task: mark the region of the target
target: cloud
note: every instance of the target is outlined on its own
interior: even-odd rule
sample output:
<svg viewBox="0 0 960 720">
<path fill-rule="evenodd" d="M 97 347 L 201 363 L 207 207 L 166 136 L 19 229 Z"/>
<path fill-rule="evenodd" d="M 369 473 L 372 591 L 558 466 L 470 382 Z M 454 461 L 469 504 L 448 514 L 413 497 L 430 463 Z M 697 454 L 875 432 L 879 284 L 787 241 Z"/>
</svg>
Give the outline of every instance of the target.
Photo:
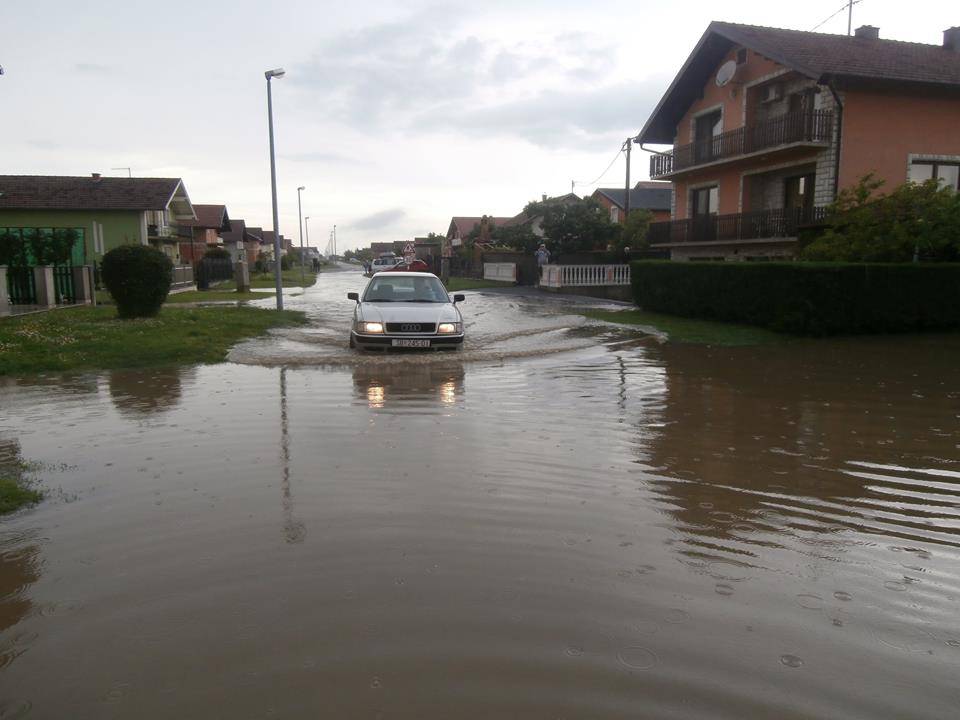
<svg viewBox="0 0 960 720">
<path fill-rule="evenodd" d="M 588 89 L 546 90 L 528 98 L 481 107 L 459 108 L 451 105 L 445 111 L 422 116 L 416 121 L 421 127 L 447 131 L 452 129 L 475 136 L 518 136 L 535 145 L 551 148 L 587 148 L 609 146 L 612 135 L 619 139 L 638 131 L 661 95 L 662 82 L 655 80 L 641 82 L 607 85 Z"/>
<path fill-rule="evenodd" d="M 362 160 L 342 154 L 318 151 L 314 152 L 306 152 L 281 154 L 281 158 L 295 162 L 332 164 L 369 164 L 369 161 Z"/>
<path fill-rule="evenodd" d="M 393 208 L 380 211 L 351 222 L 346 227 L 353 230 L 367 231 L 383 229 L 394 225 L 406 217 L 407 213 L 401 208 Z"/>
<path fill-rule="evenodd" d="M 105 65 L 93 63 L 78 63 L 73 67 L 80 73 L 96 75 L 108 75 L 113 73 L 113 69 L 110 67 Z"/>
<path fill-rule="evenodd" d="M 516 136 L 538 145 L 556 147 L 574 139 L 639 126 L 642 114 L 652 107 L 646 86 L 603 85 L 615 63 L 617 50 L 596 36 L 582 32 L 528 37 L 521 41 L 504 42 L 497 36 L 489 37 L 461 30 L 462 17 L 450 12 L 430 11 L 366 27 L 326 42 L 291 75 L 307 104 L 322 108 L 325 117 L 363 131 L 413 135 L 439 131 L 473 136 L 487 129 L 490 134 Z M 632 91 L 635 103 L 627 103 Z"/>
</svg>

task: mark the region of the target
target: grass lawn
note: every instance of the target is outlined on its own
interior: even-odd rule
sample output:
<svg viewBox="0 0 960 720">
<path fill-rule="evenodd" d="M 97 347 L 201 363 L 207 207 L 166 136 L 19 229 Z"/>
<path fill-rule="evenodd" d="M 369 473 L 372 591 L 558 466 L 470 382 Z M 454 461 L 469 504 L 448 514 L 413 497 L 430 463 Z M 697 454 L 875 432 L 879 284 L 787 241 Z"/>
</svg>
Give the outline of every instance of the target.
<svg viewBox="0 0 960 720">
<path fill-rule="evenodd" d="M 155 319 L 118 320 L 114 307 L 78 308 L 0 319 L 0 376 L 69 370 L 92 370 L 222 362 L 231 346 L 240 340 L 262 334 L 273 327 L 301 324 L 306 321 L 304 313 L 294 311 L 279 312 L 244 306 L 188 308 L 165 307 Z"/>
<path fill-rule="evenodd" d="M 222 301 L 242 301 L 255 300 L 275 297 L 276 292 L 251 292 L 239 293 L 235 290 L 221 290 L 220 288 L 206 291 L 187 291 L 169 295 L 165 303 L 170 304 Z"/>
<path fill-rule="evenodd" d="M 467 278 L 451 277 L 446 284 L 446 289 L 450 292 L 457 292 L 463 290 L 502 287 L 513 287 L 515 283 L 508 281 L 501 281 L 473 278 Z"/>
<path fill-rule="evenodd" d="M 317 280 L 318 274 L 312 270 L 305 270 L 304 273 L 305 282 L 301 282 L 301 272 L 299 268 L 287 270 L 281 271 L 283 288 L 302 287 L 309 287 L 315 284 Z M 275 288 L 275 279 L 273 271 L 266 273 L 250 273 L 250 283 L 252 288 Z M 223 288 L 222 284 L 219 288 Z"/>
<path fill-rule="evenodd" d="M 42 493 L 23 486 L 23 485 L 12 479 L 4 478 L 0 478 L 0 515 L 10 513 L 28 504 L 34 504 L 38 502 L 42 499 Z"/>
<path fill-rule="evenodd" d="M 582 310 L 584 316 L 594 319 L 616 323 L 649 326 L 667 335 L 670 341 L 683 343 L 728 346 L 756 345 L 789 342 L 792 337 L 761 328 L 742 325 L 693 319 L 638 310 L 598 310 Z"/>
</svg>

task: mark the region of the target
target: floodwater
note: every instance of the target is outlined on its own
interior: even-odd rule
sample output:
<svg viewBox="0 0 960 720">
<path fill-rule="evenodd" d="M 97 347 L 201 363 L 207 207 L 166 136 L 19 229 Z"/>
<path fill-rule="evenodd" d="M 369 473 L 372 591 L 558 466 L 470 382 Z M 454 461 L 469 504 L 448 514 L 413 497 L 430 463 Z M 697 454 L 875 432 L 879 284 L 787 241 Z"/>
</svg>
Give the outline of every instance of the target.
<svg viewBox="0 0 960 720">
<path fill-rule="evenodd" d="M 226 365 L 7 380 L 0 383 L 0 462 L 30 460 L 49 495 L 44 504 L 0 521 L 0 718 L 954 718 L 960 710 L 960 337 L 804 341 L 777 346 L 720 349 L 671 344 L 568 314 L 581 301 L 519 292 L 471 291 L 463 306 L 470 340 L 461 353 L 362 356 L 345 349 L 350 303 L 342 297 L 365 282 L 357 273 L 340 273 L 287 302 L 310 311 L 311 326 L 240 345 Z"/>
</svg>

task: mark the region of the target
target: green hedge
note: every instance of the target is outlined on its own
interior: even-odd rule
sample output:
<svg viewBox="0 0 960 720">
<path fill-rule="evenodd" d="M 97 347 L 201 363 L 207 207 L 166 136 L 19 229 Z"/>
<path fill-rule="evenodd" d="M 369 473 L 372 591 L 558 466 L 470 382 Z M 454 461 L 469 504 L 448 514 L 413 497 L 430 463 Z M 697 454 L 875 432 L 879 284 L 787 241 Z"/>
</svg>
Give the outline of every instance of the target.
<svg viewBox="0 0 960 720">
<path fill-rule="evenodd" d="M 634 300 L 645 310 L 697 318 L 751 324 L 793 334 L 810 335 L 857 334 L 920 331 L 960 327 L 960 264 L 794 263 L 640 261 L 631 264 Z"/>
</svg>

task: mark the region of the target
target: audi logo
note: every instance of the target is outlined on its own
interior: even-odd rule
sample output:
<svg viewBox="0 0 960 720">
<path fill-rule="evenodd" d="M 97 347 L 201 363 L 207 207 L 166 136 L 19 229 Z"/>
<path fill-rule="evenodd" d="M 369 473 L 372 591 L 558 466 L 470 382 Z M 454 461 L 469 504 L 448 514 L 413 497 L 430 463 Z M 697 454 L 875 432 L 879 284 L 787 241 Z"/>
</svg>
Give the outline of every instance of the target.
<svg viewBox="0 0 960 720">
<path fill-rule="evenodd" d="M 400 329 L 403 332 L 417 332 L 421 330 L 421 324 L 401 324 Z"/>
</svg>

